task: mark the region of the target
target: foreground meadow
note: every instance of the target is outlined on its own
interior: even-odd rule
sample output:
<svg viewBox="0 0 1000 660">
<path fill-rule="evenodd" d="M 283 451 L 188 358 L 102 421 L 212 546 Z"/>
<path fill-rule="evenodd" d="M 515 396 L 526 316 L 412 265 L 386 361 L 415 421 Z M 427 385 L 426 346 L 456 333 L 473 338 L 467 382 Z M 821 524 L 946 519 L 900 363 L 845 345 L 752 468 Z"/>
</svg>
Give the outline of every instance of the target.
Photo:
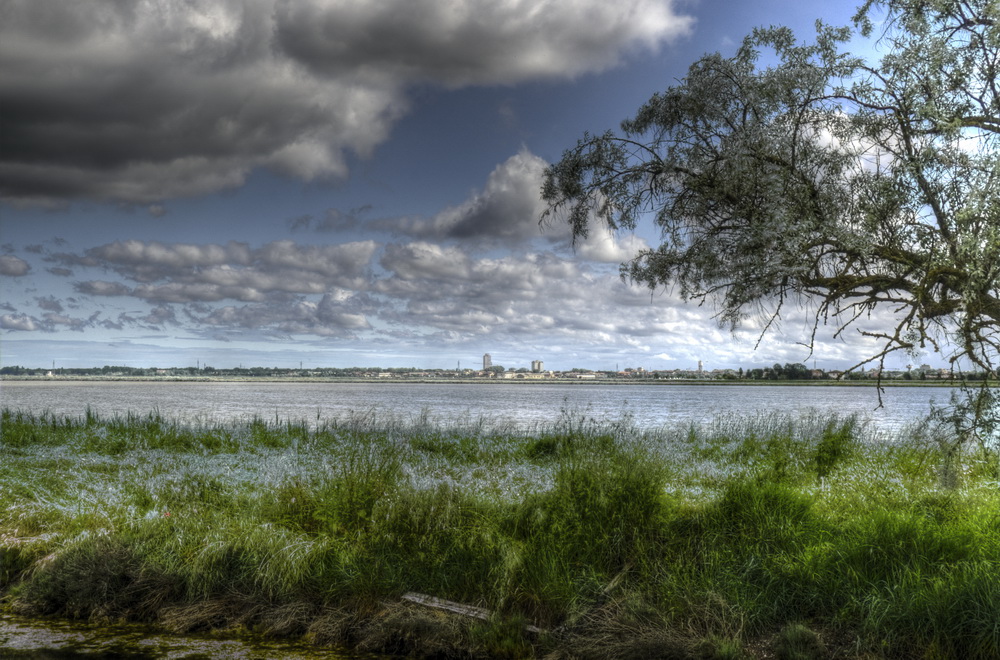
<svg viewBox="0 0 1000 660">
<path fill-rule="evenodd" d="M 1000 658 L 1000 501 L 996 454 L 976 446 L 957 456 L 942 451 L 943 439 L 921 425 L 895 435 L 880 434 L 851 418 L 777 415 L 723 418 L 705 426 L 639 431 L 625 420 L 605 424 L 571 411 L 547 427 L 519 433 L 487 419 L 442 429 L 428 418 L 404 423 L 363 414 L 316 424 L 255 420 L 227 425 L 189 426 L 155 416 L 118 418 L 37 416 L 4 410 L 0 435 L 0 607 L 22 614 L 149 622 L 177 632 L 235 629 L 394 654 L 441 657 L 660 658 Z M 410 591 L 481 608 L 481 619 L 432 609 L 401 599 Z"/>
</svg>

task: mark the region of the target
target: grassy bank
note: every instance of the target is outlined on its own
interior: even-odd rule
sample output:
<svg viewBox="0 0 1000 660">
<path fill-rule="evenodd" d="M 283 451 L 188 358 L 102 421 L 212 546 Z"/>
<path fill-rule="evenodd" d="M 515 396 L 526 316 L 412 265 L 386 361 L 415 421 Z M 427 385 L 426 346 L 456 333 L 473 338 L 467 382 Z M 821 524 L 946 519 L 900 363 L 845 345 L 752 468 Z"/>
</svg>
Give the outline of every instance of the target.
<svg viewBox="0 0 1000 660">
<path fill-rule="evenodd" d="M 639 432 L 626 421 L 606 425 L 573 413 L 525 435 L 479 419 L 446 430 L 424 419 L 411 424 L 359 415 L 317 426 L 256 420 L 224 426 L 190 427 L 157 417 L 67 419 L 3 411 L 0 441 L 0 587 L 2 606 L 22 613 L 152 622 L 179 632 L 239 627 L 270 635 L 306 636 L 317 643 L 345 643 L 367 650 L 438 657 L 663 658 L 1000 658 L 1000 501 L 996 455 L 976 450 L 945 463 L 934 439 L 914 431 L 887 438 L 849 419 L 780 416 L 724 418 L 706 426 Z M 409 591 L 490 609 L 487 621 L 445 613 L 400 600 Z"/>
</svg>

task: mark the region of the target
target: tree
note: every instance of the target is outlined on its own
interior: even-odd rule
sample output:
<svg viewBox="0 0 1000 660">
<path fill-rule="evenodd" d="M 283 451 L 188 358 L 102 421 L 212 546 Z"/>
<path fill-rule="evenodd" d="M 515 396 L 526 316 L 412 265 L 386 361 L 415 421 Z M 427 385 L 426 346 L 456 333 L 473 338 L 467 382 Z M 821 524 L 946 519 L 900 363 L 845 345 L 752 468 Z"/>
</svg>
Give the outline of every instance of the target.
<svg viewBox="0 0 1000 660">
<path fill-rule="evenodd" d="M 633 229 L 647 219 L 661 230 L 662 243 L 622 265 L 622 277 L 653 287 L 677 287 L 683 299 L 716 304 L 718 321 L 734 330 L 750 318 L 762 321 L 762 338 L 793 302 L 805 306 L 814 322 L 806 343 L 812 348 L 819 326 L 830 325 L 836 337 L 853 328 L 878 341 L 878 349 L 851 368 L 857 370 L 899 351 L 936 350 L 955 363 L 994 372 L 1000 349 L 1000 33 L 1000 0 L 867 0 L 855 18 L 854 32 L 869 37 L 876 22 L 884 26 L 879 38 L 882 60 L 869 63 L 844 51 L 853 30 L 817 24 L 816 40 L 799 44 L 787 28 L 758 29 L 746 38 L 734 57 L 704 55 L 678 85 L 655 95 L 617 132 L 585 136 L 546 171 L 542 194 L 549 207 L 542 220 L 566 219 L 576 238 L 585 237 L 595 223 L 614 231 Z M 893 316 L 889 328 L 870 321 L 875 310 Z"/>
<path fill-rule="evenodd" d="M 784 367 L 784 377 L 790 380 L 807 380 L 811 378 L 811 373 L 806 365 L 799 363 L 786 363 Z"/>
</svg>

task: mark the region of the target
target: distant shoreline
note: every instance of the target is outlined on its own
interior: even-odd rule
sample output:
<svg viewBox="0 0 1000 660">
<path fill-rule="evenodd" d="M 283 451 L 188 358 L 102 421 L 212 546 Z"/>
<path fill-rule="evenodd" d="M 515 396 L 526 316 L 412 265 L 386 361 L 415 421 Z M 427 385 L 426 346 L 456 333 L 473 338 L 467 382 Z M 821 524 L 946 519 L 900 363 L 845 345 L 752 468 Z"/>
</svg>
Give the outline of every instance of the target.
<svg viewBox="0 0 1000 660">
<path fill-rule="evenodd" d="M 506 385 L 533 386 L 549 384 L 591 386 L 599 385 L 620 386 L 632 385 L 655 386 L 674 386 L 683 385 L 706 386 L 749 386 L 830 387 L 947 387 L 959 387 L 964 383 L 977 385 L 979 381 L 941 380 L 927 380 L 911 381 L 892 379 L 879 382 L 871 379 L 847 381 L 829 380 L 757 380 L 695 379 L 585 379 L 563 378 L 528 379 L 444 378 L 289 377 L 285 376 L 240 377 L 236 376 L 187 376 L 181 377 L 159 376 L 97 376 L 83 375 L 15 376 L 7 375 L 0 378 L 0 383 L 16 382 L 29 383 L 102 382 L 185 383 L 264 383 L 281 384 L 376 383 L 388 385 L 418 385 L 427 384 L 450 385 Z M 1000 387 L 1000 381 L 990 381 L 990 387 Z"/>
</svg>

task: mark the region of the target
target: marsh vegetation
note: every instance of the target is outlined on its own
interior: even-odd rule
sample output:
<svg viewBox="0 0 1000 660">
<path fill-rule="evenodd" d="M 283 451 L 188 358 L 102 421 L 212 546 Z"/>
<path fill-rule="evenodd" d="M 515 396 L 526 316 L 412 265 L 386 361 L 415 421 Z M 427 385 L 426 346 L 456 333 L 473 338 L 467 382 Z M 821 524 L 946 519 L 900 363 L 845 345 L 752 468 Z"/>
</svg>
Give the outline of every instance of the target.
<svg viewBox="0 0 1000 660">
<path fill-rule="evenodd" d="M 426 417 L 407 422 L 360 413 L 317 424 L 257 419 L 237 423 L 190 425 L 157 416 L 63 418 L 4 410 L 0 446 L 0 590 L 3 608 L 13 612 L 111 622 L 144 621 L 177 632 L 237 629 L 387 653 L 442 657 L 803 658 L 994 658 L 1000 656 L 1000 503 L 997 455 L 988 448 L 965 446 L 960 455 L 945 454 L 941 430 L 918 425 L 889 435 L 851 417 L 808 415 L 723 416 L 708 424 L 641 430 L 626 417 L 609 423 L 567 410 L 551 425 L 524 432 L 478 418 L 443 428 Z M 400 600 L 409 591 L 489 609 L 488 620 L 456 616 Z"/>
</svg>

